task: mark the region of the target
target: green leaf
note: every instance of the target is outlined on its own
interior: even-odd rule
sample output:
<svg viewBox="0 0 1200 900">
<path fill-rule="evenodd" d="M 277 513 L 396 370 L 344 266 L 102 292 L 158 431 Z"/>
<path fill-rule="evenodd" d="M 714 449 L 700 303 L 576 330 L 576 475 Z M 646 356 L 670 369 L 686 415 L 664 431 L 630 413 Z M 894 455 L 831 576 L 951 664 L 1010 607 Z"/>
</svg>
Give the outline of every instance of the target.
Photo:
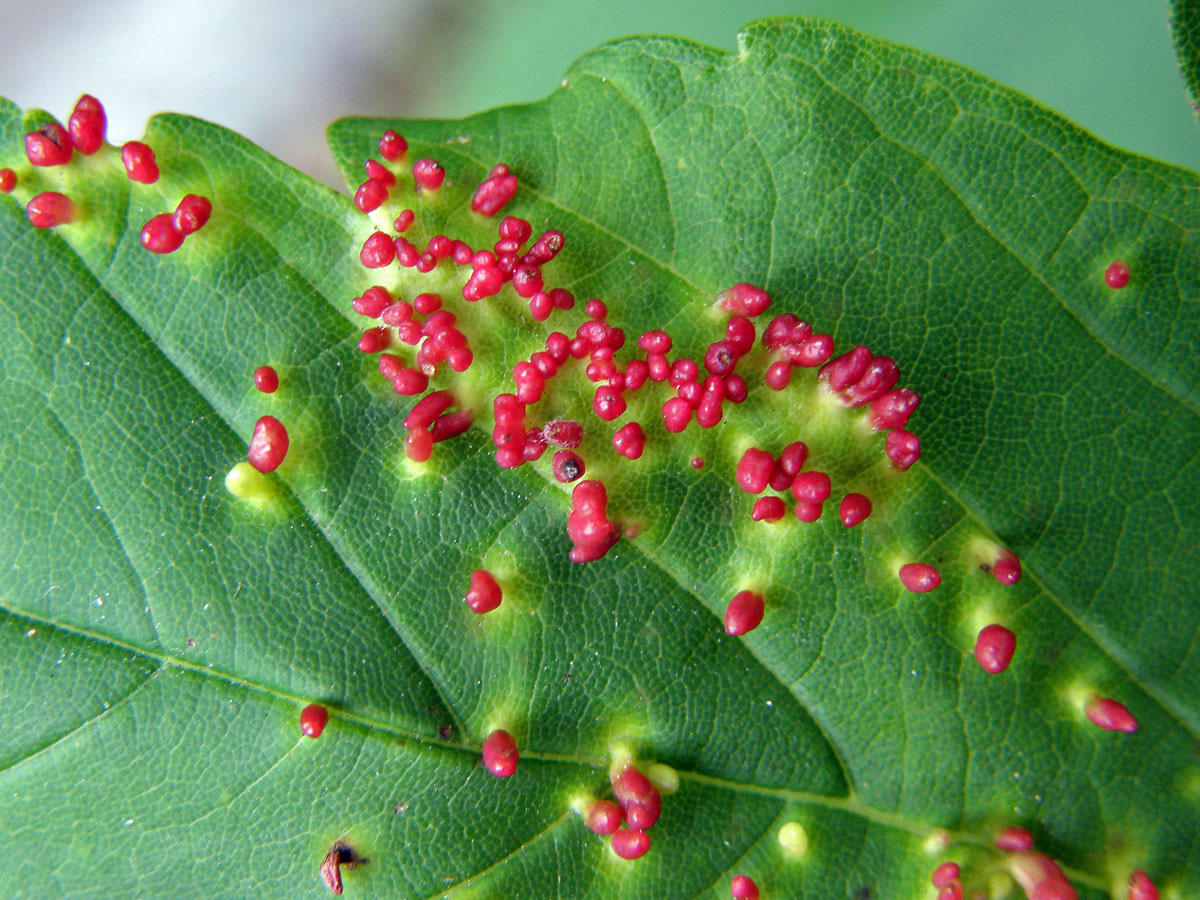
<svg viewBox="0 0 1200 900">
<path fill-rule="evenodd" d="M 548 100 L 455 122 L 342 121 L 331 127 L 331 147 L 353 186 L 387 126 L 448 169 L 444 188 L 414 199 L 406 174 L 382 224 L 410 203 L 419 214 L 412 241 L 442 233 L 488 247 L 496 226 L 468 212 L 472 190 L 500 160 L 521 179 L 509 212 L 566 234 L 566 248 L 545 270 L 549 284 L 603 299 L 628 338 L 664 326 L 693 359 L 722 332 L 714 296 L 740 280 L 764 285 L 781 311 L 894 358 L 924 402 L 912 420 L 925 454 L 906 474 L 892 471 L 859 412 L 843 411 L 802 368 L 779 395 L 761 385 L 762 351 L 744 365 L 752 395 L 716 428 L 667 438 L 658 411 L 665 389 L 647 386 L 629 404 L 649 435 L 646 456 L 628 463 L 607 448 L 614 427 L 590 416 L 590 384 L 572 371 L 530 417 L 585 420 L 588 473 L 608 483 L 611 515 L 630 531 L 601 561 L 570 564 L 564 521 L 570 501 L 544 459 L 512 471 L 493 463 L 490 401 L 546 335 L 511 289 L 477 305 L 462 303 L 454 269 L 365 271 L 357 257 L 372 224 L 339 197 L 217 126 L 175 115 L 154 118 L 146 135 L 164 174 L 154 186 L 131 185 L 111 148 L 63 169 L 35 170 L 21 161 L 21 134 L 46 118 L 0 105 L 0 164 L 19 169 L 18 192 L 0 200 L 0 460 L 0 547 L 0 650 L 10 662 L 0 686 L 0 824 L 21 849 L 0 878 L 9 896 L 325 896 L 317 867 L 339 838 L 371 861 L 344 874 L 347 896 L 723 897 L 735 873 L 753 875 L 767 897 L 932 897 L 928 873 L 944 857 L 962 862 L 966 887 L 1000 889 L 990 835 L 1003 824 L 1026 826 L 1084 894 L 1124 896 L 1128 871 L 1144 868 L 1170 898 L 1200 888 L 1196 562 L 1200 554 L 1197 177 L 1107 148 L 1042 108 L 961 68 L 821 23 L 782 21 L 750 25 L 733 55 L 670 39 L 626 39 L 582 58 Z M 408 408 L 355 345 L 364 325 L 349 300 L 375 282 L 442 293 L 477 355 L 468 373 L 436 377 L 479 411 L 477 426 L 413 465 L 402 450 Z M 621 747 L 680 772 L 644 859 L 617 861 L 570 808 L 581 795 L 607 796 L 608 761 Z M 777 449 L 798 438 L 834 482 L 834 496 L 820 522 L 753 523 L 733 470 L 746 445 Z M 221 484 L 264 413 L 286 422 L 293 446 L 258 503 L 234 499 Z M 213 221 L 168 257 L 141 248 L 140 225 L 191 191 L 213 198 Z M 20 205 L 47 188 L 78 198 L 81 220 L 48 233 L 29 228 Z M 970 656 L 977 629 L 997 620 L 1019 635 L 1010 670 L 988 676 Z M 523 757 L 513 779 L 494 779 L 477 764 L 482 738 L 498 725 L 514 733 Z M 750 585 L 768 597 L 763 626 L 738 639 L 720 627 L 729 597 Z M 1122 701 L 1139 719 L 1136 735 L 1101 732 L 1079 710 L 1092 691 Z M 492 570 L 506 587 L 502 608 L 478 618 L 461 601 L 472 569 Z M 982 545 L 1014 549 L 1026 574 L 1009 588 L 978 569 Z M 894 570 L 913 558 L 938 563 L 944 585 L 926 596 L 906 593 Z M 871 494 L 876 510 L 864 525 L 844 530 L 831 507 L 847 489 Z M 296 715 L 311 700 L 332 708 L 320 740 L 301 738 Z M 788 859 L 775 838 L 785 821 L 804 824 L 810 852 Z M 249 373 L 268 362 L 281 372 L 277 395 L 254 392 Z M 1123 291 L 1104 286 L 1104 268 L 1119 257 L 1133 272 Z M 935 827 L 957 841 L 944 856 L 927 852 Z M 584 318 L 579 308 L 548 323 L 571 332 Z"/>
<path fill-rule="evenodd" d="M 1200 109 L 1200 4 L 1191 0 L 1172 0 L 1171 9 L 1171 30 L 1180 66 L 1188 92 L 1192 100 L 1193 110 Z"/>
</svg>

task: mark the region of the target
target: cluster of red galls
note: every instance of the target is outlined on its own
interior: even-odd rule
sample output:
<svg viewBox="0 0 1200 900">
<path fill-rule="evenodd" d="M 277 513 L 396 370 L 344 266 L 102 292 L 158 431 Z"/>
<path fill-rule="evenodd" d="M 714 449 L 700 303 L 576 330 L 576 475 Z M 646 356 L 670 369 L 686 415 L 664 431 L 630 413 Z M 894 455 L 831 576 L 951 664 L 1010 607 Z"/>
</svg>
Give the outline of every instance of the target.
<svg viewBox="0 0 1200 900">
<path fill-rule="evenodd" d="M 809 523 L 817 521 L 832 490 L 830 478 L 826 473 L 814 470 L 802 473 L 808 454 L 807 445 L 800 440 L 785 445 L 777 458 L 763 448 L 751 447 L 744 451 L 736 467 L 736 480 L 742 490 L 752 495 L 762 494 L 768 488 L 782 493 L 790 489 L 796 502 L 795 515 L 799 520 Z M 848 493 L 842 500 L 839 510 L 840 519 L 846 528 L 854 527 L 869 516 L 872 508 L 870 500 L 862 494 Z M 756 499 L 750 513 L 755 521 L 775 522 L 782 519 L 787 511 L 782 497 L 767 496 Z"/>
<path fill-rule="evenodd" d="M 1006 827 L 994 835 L 993 846 L 1009 855 L 1004 865 L 1031 900 L 1077 900 L 1078 895 L 1058 864 L 1046 854 L 1033 851 L 1034 836 L 1024 828 Z M 957 862 L 946 862 L 937 866 L 931 873 L 931 882 L 938 891 L 937 900 L 963 900 L 962 870 Z M 1135 870 L 1127 877 L 1128 900 L 1159 900 L 1158 889 L 1143 871 Z"/>
<path fill-rule="evenodd" d="M 596 800 L 587 805 L 582 812 L 585 825 L 596 834 L 610 837 L 610 846 L 614 853 L 624 859 L 633 860 L 645 855 L 650 846 L 650 836 L 647 832 L 660 818 L 662 803 L 661 794 L 649 778 L 631 762 L 616 769 L 610 779 L 615 800 Z"/>
<path fill-rule="evenodd" d="M 290 443 L 288 433 L 284 425 L 273 416 L 265 415 L 257 420 L 247 452 L 247 460 L 258 472 L 267 473 L 273 471 L 280 466 L 286 457 Z M 260 392 L 269 394 L 275 392 L 279 386 L 279 377 L 277 371 L 271 366 L 261 366 L 253 372 L 253 382 Z"/>
<path fill-rule="evenodd" d="M 598 420 L 613 423 L 627 412 L 629 395 L 649 384 L 664 383 L 674 391 L 660 406 L 666 432 L 683 433 L 694 417 L 701 428 L 713 428 L 724 419 L 724 403 L 740 404 L 748 395 L 747 382 L 736 370 L 759 336 L 753 319 L 767 311 L 772 300 L 764 290 L 742 282 L 719 294 L 716 304 L 730 315 L 722 338 L 708 345 L 701 364 L 683 355 L 671 360 L 672 338 L 658 328 L 641 334 L 634 343 L 641 354 L 620 366 L 615 356 L 627 344 L 624 330 L 609 323 L 607 306 L 597 298 L 585 302 L 586 320 L 570 335 L 551 331 L 541 349 L 513 365 L 514 393 L 500 393 L 493 401 L 495 459 L 500 468 L 514 468 L 541 458 L 548 448 L 555 448 L 552 471 L 558 481 L 569 484 L 583 477 L 587 465 L 577 452 L 585 428 L 577 420 L 555 419 L 540 427 L 530 425 L 530 409 L 542 400 L 550 383 L 573 360 L 583 363 L 586 377 L 595 384 L 591 407 Z M 884 450 L 894 469 L 905 471 L 920 458 L 920 440 L 905 425 L 922 401 L 914 391 L 896 386 L 901 375 L 895 361 L 860 345 L 834 358 L 834 340 L 791 313 L 774 316 L 762 333 L 762 345 L 768 356 L 763 383 L 776 392 L 788 387 L 794 368 L 820 368 L 818 378 L 849 408 L 867 407 L 870 428 L 887 432 Z M 530 222 L 510 215 L 501 220 L 493 250 L 475 250 L 462 241 L 435 234 L 422 250 L 404 236 L 417 216 L 405 208 L 393 223 L 397 238 L 376 231 L 365 240 L 360 257 L 370 269 L 398 263 L 425 273 L 447 258 L 472 270 L 461 294 L 472 303 L 497 294 L 506 283 L 530 303 L 531 317 L 543 322 L 556 310 L 572 310 L 576 299 L 564 288 L 545 289 L 541 268 L 563 248 L 563 234 L 547 230 L 523 253 L 534 231 Z M 408 304 L 377 285 L 354 300 L 355 311 L 383 322 L 364 332 L 358 346 L 365 352 L 381 353 L 379 368 L 400 394 L 424 393 L 441 362 L 462 373 L 473 361 L 467 339 L 437 294 L 419 294 Z M 749 494 L 791 491 L 797 519 L 817 522 L 833 489 L 829 475 L 818 470 L 804 471 L 809 448 L 800 440 L 783 447 L 777 458 L 761 447 L 747 448 L 737 465 L 736 482 Z M 603 483 L 585 480 L 574 488 L 567 526 L 573 562 L 599 559 L 615 544 L 621 532 L 607 516 L 607 496 Z M 436 442 L 460 434 L 473 422 L 472 410 L 447 411 L 456 405 L 453 393 L 440 389 L 420 400 L 406 419 L 406 454 L 415 461 L 427 461 Z M 1004 672 L 1013 658 L 1017 638 L 1006 626 L 991 623 L 978 633 L 974 657 L 988 673 Z M 493 168 L 472 199 L 473 212 L 494 216 L 516 195 L 518 180 L 503 163 Z M 370 213 L 387 201 L 397 176 L 380 161 L 367 160 L 367 179 L 356 192 L 355 205 Z M 726 607 L 726 632 L 743 635 L 760 624 L 765 608 L 761 594 L 741 590 Z M 900 566 L 897 576 L 908 591 L 927 594 L 941 585 L 941 573 L 930 563 L 912 562 Z M 620 426 L 611 437 L 615 453 L 634 461 L 644 455 L 648 436 L 636 420 Z M 843 526 L 853 528 L 871 516 L 872 500 L 861 493 L 846 493 L 837 510 Z M 445 179 L 444 168 L 425 158 L 412 165 L 412 178 L 419 192 L 438 190 Z M 750 514 L 757 521 L 776 522 L 787 514 L 783 497 L 757 497 Z M 1015 584 L 1022 572 L 1017 557 L 1005 549 L 989 565 L 1002 584 Z M 1128 730 L 1129 721 L 1110 715 L 1112 701 L 1089 705 L 1088 719 L 1115 730 Z M 403 157 L 408 145 L 395 131 L 386 131 L 379 144 L 382 157 L 392 163 Z M 388 352 L 394 338 L 420 349 L 412 367 Z"/>
<path fill-rule="evenodd" d="M 581 810 L 585 825 L 596 834 L 609 837 L 612 850 L 620 857 L 630 860 L 640 858 L 648 851 L 650 844 L 649 830 L 660 817 L 662 805 L 661 793 L 649 779 L 631 761 L 614 771 L 610 779 L 615 800 L 595 800 Z M 481 750 L 482 763 L 491 774 L 500 778 L 508 778 L 516 773 L 520 754 L 512 735 L 504 729 L 494 729 L 484 740 Z"/>
<path fill-rule="evenodd" d="M 70 163 L 75 152 L 91 156 L 104 146 L 107 121 L 103 105 L 91 95 L 83 95 L 77 102 L 66 127 L 53 122 L 25 135 L 25 156 L 32 165 L 42 167 L 64 166 Z M 141 230 L 141 242 L 146 249 L 156 253 L 169 253 L 179 248 L 186 236 L 197 231 L 207 223 L 212 211 L 212 203 L 206 197 L 190 194 L 182 199 L 173 213 L 164 213 L 152 217 Z M 48 228 L 74 221 L 78 212 L 75 203 L 63 193 L 50 191 L 32 197 L 26 208 L 27 217 L 35 227 Z M 152 184 L 159 179 L 159 171 L 153 150 L 143 142 L 129 141 L 121 147 L 121 159 L 128 179 L 143 184 Z M 9 192 L 16 186 L 16 174 L 10 169 L 0 170 L 0 189 Z"/>
</svg>

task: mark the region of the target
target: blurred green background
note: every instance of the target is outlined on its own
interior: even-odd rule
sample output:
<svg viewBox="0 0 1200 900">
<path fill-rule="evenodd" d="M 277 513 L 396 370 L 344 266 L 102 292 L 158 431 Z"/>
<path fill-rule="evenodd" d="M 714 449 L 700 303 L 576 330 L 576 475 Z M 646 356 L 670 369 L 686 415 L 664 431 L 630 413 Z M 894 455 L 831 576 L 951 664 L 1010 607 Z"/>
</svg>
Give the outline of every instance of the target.
<svg viewBox="0 0 1200 900">
<path fill-rule="evenodd" d="M 1035 98 L 1108 142 L 1200 171 L 1200 136 L 1179 74 L 1169 34 L 1167 0 L 694 0 L 576 0 L 473 0 L 345 0 L 336 4 L 285 0 L 243 2 L 49 0 L 10 8 L 0 43 L 0 93 L 27 107 L 40 106 L 64 115 L 83 90 L 98 95 L 109 108 L 115 139 L 137 137 L 148 114 L 166 108 L 202 116 L 241 131 L 291 163 L 336 185 L 340 183 L 323 143 L 324 124 L 338 116 L 357 113 L 421 117 L 458 117 L 495 105 L 535 100 L 555 88 L 572 59 L 605 40 L 638 33 L 669 33 L 732 50 L 738 27 L 758 17 L 784 15 L 822 16 L 962 63 Z M 45 65 L 51 46 L 55 66 Z"/>
<path fill-rule="evenodd" d="M 1200 139 L 1170 41 L 1167 4 L 1158 0 L 857 0 L 743 0 L 735 3 L 710 0 L 688 3 L 647 0 L 589 0 L 572 4 L 535 0 L 515 4 L 485 0 L 468 19 L 485 27 L 465 29 L 468 41 L 464 64 L 435 86 L 428 111 L 451 115 L 539 96 L 556 85 L 573 58 L 601 41 L 635 32 L 678 34 L 725 49 L 733 49 L 735 33 L 743 23 L 760 17 L 798 14 L 836 20 L 872 34 L 963 63 L 996 80 L 1020 90 L 1116 145 L 1196 169 L 1200 167 Z M 479 78 L 481 60 L 491 57 L 501 63 L 493 79 Z"/>
</svg>

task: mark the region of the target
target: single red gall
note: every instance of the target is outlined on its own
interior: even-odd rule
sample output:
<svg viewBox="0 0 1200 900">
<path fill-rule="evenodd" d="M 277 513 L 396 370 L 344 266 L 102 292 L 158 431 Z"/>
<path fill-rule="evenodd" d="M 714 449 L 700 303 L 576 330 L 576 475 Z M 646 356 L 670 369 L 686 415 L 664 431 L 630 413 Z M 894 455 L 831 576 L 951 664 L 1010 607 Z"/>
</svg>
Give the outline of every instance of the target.
<svg viewBox="0 0 1200 900">
<path fill-rule="evenodd" d="M 32 225 L 39 228 L 48 228 L 72 222 L 76 217 L 76 208 L 73 202 L 66 196 L 57 192 L 44 192 L 32 197 L 26 207 L 26 213 Z"/>
<path fill-rule="evenodd" d="M 732 879 L 730 887 L 731 897 L 735 900 L 759 900 L 759 890 L 757 884 L 748 876 L 739 874 Z"/>
<path fill-rule="evenodd" d="M 760 448 L 752 447 L 745 450 L 740 458 L 735 471 L 735 476 L 739 487 L 748 494 L 760 494 L 766 489 L 775 461 L 770 453 Z"/>
<path fill-rule="evenodd" d="M 106 116 L 103 106 L 96 98 L 85 94 L 80 97 L 69 119 L 68 126 L 71 141 L 75 149 L 85 155 L 94 154 L 104 143 L 106 128 Z"/>
<path fill-rule="evenodd" d="M 635 766 L 630 763 L 611 779 L 615 797 L 629 827 L 640 831 L 652 827 L 657 821 L 661 813 L 661 795 L 650 780 Z"/>
<path fill-rule="evenodd" d="M 496 729 L 490 733 L 484 741 L 482 747 L 482 760 L 485 767 L 491 774 L 499 778 L 507 778 L 516 773 L 519 757 L 519 751 L 513 738 L 506 730 Z"/>
<path fill-rule="evenodd" d="M 1124 705 L 1113 699 L 1093 696 L 1085 706 L 1085 714 L 1091 723 L 1104 730 L 1127 733 L 1135 733 L 1138 729 L 1138 722 Z"/>
<path fill-rule="evenodd" d="M 804 503 L 820 505 L 831 495 L 831 482 L 829 477 L 826 473 L 818 471 L 810 471 L 798 474 L 793 481 L 791 488 L 793 495 L 796 500 Z"/>
<path fill-rule="evenodd" d="M 444 412 L 456 403 L 455 395 L 446 389 L 430 393 L 417 402 L 403 421 L 404 427 L 408 429 L 421 428 L 428 428 Z"/>
<path fill-rule="evenodd" d="M 931 882 L 934 887 L 940 889 L 944 887 L 952 881 L 958 879 L 961 873 L 960 866 L 955 862 L 950 861 L 941 864 L 935 868 L 931 874 Z"/>
<path fill-rule="evenodd" d="M 937 568 L 929 564 L 921 563 L 909 563 L 901 566 L 898 573 L 900 580 L 906 589 L 915 593 L 925 593 L 936 589 L 941 583 L 941 577 Z"/>
<path fill-rule="evenodd" d="M 255 369 L 252 376 L 255 387 L 262 393 L 273 393 L 279 388 L 279 379 L 277 371 L 272 366 L 262 366 Z"/>
<path fill-rule="evenodd" d="M 388 129 L 383 134 L 379 142 L 380 155 L 386 160 L 394 162 L 403 158 L 408 148 L 406 140 L 394 130 Z"/>
<path fill-rule="evenodd" d="M 764 597 L 760 594 L 746 589 L 737 593 L 729 603 L 724 616 L 724 627 L 727 634 L 734 636 L 743 635 L 757 628 L 762 621 L 764 614 Z"/>
<path fill-rule="evenodd" d="M 183 244 L 184 236 L 174 226 L 172 214 L 164 213 L 152 217 L 145 225 L 141 231 L 140 236 L 141 243 L 146 250 L 158 254 L 165 254 L 173 252 Z"/>
<path fill-rule="evenodd" d="M 474 411 L 469 409 L 461 409 L 453 412 L 442 413 L 433 423 L 430 429 L 431 441 L 437 443 L 455 437 L 465 432 L 474 421 Z"/>
<path fill-rule="evenodd" d="M 650 836 L 643 831 L 621 828 L 612 835 L 611 846 L 614 853 L 623 859 L 630 860 L 635 860 L 645 855 L 650 846 Z"/>
<path fill-rule="evenodd" d="M 588 806 L 584 813 L 584 821 L 587 828 L 599 835 L 611 835 L 619 829 L 622 823 L 622 815 L 618 805 L 611 801 L 604 800 L 594 802 Z"/>
<path fill-rule="evenodd" d="M 1001 583 L 1007 585 L 1015 584 L 1020 578 L 1023 573 L 1019 559 L 1009 551 L 1004 551 L 992 565 L 992 575 Z"/>
<path fill-rule="evenodd" d="M 997 674 L 1006 670 L 1011 662 L 1016 648 L 1016 638 L 1013 632 L 1004 626 L 997 624 L 991 624 L 982 628 L 978 634 L 974 650 L 974 656 L 981 667 L 990 674 Z"/>
<path fill-rule="evenodd" d="M 1025 852 L 1032 849 L 1034 841 L 1033 835 L 1027 830 L 1014 826 L 1009 826 L 1002 829 L 994 835 L 993 842 L 996 848 L 1006 852 Z"/>
<path fill-rule="evenodd" d="M 872 509 L 871 501 L 865 495 L 854 493 L 846 495 L 842 500 L 839 507 L 839 517 L 844 527 L 851 528 L 859 524 L 870 516 Z"/>
<path fill-rule="evenodd" d="M 432 454 L 434 442 L 431 432 L 427 428 L 421 427 L 412 429 L 406 434 L 404 443 L 405 453 L 408 459 L 420 463 L 428 461 Z"/>
<path fill-rule="evenodd" d="M 327 724 L 329 716 L 326 708 L 319 704 L 309 704 L 303 708 L 300 714 L 300 730 L 304 736 L 315 739 L 321 736 Z"/>
<path fill-rule="evenodd" d="M 41 167 L 64 165 L 71 161 L 73 154 L 73 147 L 67 130 L 57 123 L 49 123 L 38 130 L 26 134 L 24 139 L 26 156 L 33 165 Z"/>
<path fill-rule="evenodd" d="M 470 574 L 470 585 L 465 596 L 465 602 L 472 611 L 478 614 L 488 613 L 500 606 L 502 599 L 502 591 L 494 576 L 485 570 L 477 569 Z"/>
<path fill-rule="evenodd" d="M 869 409 L 869 423 L 874 430 L 880 431 L 904 427 L 912 413 L 920 405 L 920 397 L 913 391 L 901 388 L 888 391 L 870 402 Z"/>
<path fill-rule="evenodd" d="M 257 470 L 264 473 L 274 471 L 285 459 L 289 445 L 289 438 L 286 429 L 278 419 L 268 415 L 260 418 L 255 425 L 247 454 L 248 461 Z"/>
<path fill-rule="evenodd" d="M 131 141 L 123 145 L 121 152 L 122 163 L 130 180 L 141 183 L 148 184 L 156 182 L 159 177 L 159 170 L 153 150 L 147 145 L 141 142 Z"/>
<path fill-rule="evenodd" d="M 754 521 L 776 522 L 782 520 L 786 513 L 786 503 L 780 498 L 775 496 L 759 497 L 753 504 L 751 516 Z"/>
<path fill-rule="evenodd" d="M 394 243 L 387 235 L 380 232 L 374 232 L 365 239 L 360 254 L 360 260 L 365 267 L 372 268 L 381 268 L 388 265 L 396 259 L 396 249 Z"/>
<path fill-rule="evenodd" d="M 720 293 L 717 298 L 718 304 L 726 310 L 737 315 L 753 317 L 765 312 L 771 301 L 769 295 L 764 291 L 748 283 L 739 283 Z"/>
<path fill-rule="evenodd" d="M 213 207 L 211 202 L 208 198 L 193 194 L 188 194 L 180 201 L 172 218 L 172 223 L 175 229 L 182 235 L 186 236 L 194 233 L 203 227 L 210 219 Z"/>
<path fill-rule="evenodd" d="M 490 177 L 480 184 L 473 197 L 471 205 L 472 211 L 481 215 L 489 217 L 496 215 L 516 194 L 518 186 L 518 180 L 516 176 L 506 172 Z"/>
<path fill-rule="evenodd" d="M 628 459 L 633 460 L 640 458 L 645 450 L 646 437 L 639 423 L 632 422 L 623 426 L 614 433 L 612 440 L 614 450 L 620 455 Z"/>
<path fill-rule="evenodd" d="M 1130 277 L 1130 269 L 1123 261 L 1113 261 L 1106 269 L 1104 275 L 1105 283 L 1112 289 L 1122 289 L 1127 285 Z"/>
<path fill-rule="evenodd" d="M 1157 888 L 1144 871 L 1138 870 L 1131 872 L 1127 880 L 1129 891 L 1128 900 L 1159 900 L 1159 893 Z"/>
<path fill-rule="evenodd" d="M 388 187 L 384 182 L 378 179 L 369 179 L 358 187 L 353 201 L 356 208 L 363 213 L 369 213 L 380 207 L 388 199 Z"/>
<path fill-rule="evenodd" d="M 439 189 L 444 181 L 446 173 L 444 168 L 433 159 L 424 158 L 414 163 L 412 171 L 415 183 L 421 188 L 430 191 Z"/>
<path fill-rule="evenodd" d="M 920 441 L 916 435 L 902 428 L 898 428 L 889 432 L 885 440 L 885 451 L 892 463 L 893 467 L 902 471 L 912 466 L 920 457 Z"/>
</svg>

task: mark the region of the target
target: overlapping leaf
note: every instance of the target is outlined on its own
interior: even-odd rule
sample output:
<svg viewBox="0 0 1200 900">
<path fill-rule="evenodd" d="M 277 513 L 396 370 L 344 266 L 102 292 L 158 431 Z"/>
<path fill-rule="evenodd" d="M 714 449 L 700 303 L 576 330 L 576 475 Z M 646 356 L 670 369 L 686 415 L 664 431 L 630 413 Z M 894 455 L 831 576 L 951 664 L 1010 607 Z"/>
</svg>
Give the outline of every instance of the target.
<svg viewBox="0 0 1200 900">
<path fill-rule="evenodd" d="M 923 839 L 939 825 L 976 848 L 997 824 L 1026 825 L 1086 891 L 1106 892 L 1137 867 L 1183 895 L 1196 890 L 1200 664 L 1192 577 L 1198 542 L 1197 183 L 1193 175 L 1115 152 L 1019 97 L 951 65 L 821 24 L 781 22 L 751 26 L 732 55 L 665 38 L 622 41 L 584 57 L 547 101 L 451 123 L 348 120 L 331 128 L 332 149 L 353 184 L 384 126 L 447 166 L 449 183 L 420 209 L 428 228 L 481 241 L 487 229 L 467 211 L 472 187 L 501 159 L 522 179 L 512 211 L 568 235 L 552 276 L 580 296 L 602 296 L 628 334 L 665 324 L 690 353 L 712 341 L 711 298 L 734 281 L 761 282 L 785 309 L 896 358 L 925 401 L 915 420 L 926 455 L 901 481 L 880 467 L 858 471 L 850 428 L 757 387 L 746 410 L 713 432 L 655 445 L 634 475 L 596 455 L 616 507 L 643 528 L 596 564 L 566 562 L 565 497 L 540 465 L 501 473 L 481 429 L 443 446 L 425 470 L 403 463 L 400 400 L 356 349 L 351 298 L 371 282 L 356 257 L 370 224 L 340 198 L 213 125 L 172 115 L 154 119 L 147 134 L 164 174 L 157 186 L 131 188 L 111 153 L 54 173 L 23 170 L 18 200 L 53 184 L 88 198 L 79 225 L 35 233 L 11 198 L 0 201 L 0 382 L 4 568 L 0 583 L 7 676 L 0 687 L 3 824 L 20 847 L 60 847 L 51 857 L 22 852 L 3 875 L 9 895 L 322 896 L 316 865 L 339 837 L 372 861 L 346 876 L 354 896 L 722 897 L 735 870 L 751 873 L 771 896 L 919 896 L 929 891 Z M 808 427 L 829 467 L 880 490 L 877 515 L 852 533 L 833 522 L 773 529 L 750 522 L 730 467 L 745 440 L 789 441 Z M 572 797 L 604 788 L 606 755 L 617 740 L 682 772 L 646 859 L 623 864 L 568 810 Z M 509 295 L 458 311 L 480 347 L 477 390 L 483 399 L 544 336 Z M 263 412 L 288 422 L 294 447 L 265 508 L 233 501 L 220 483 Z M 214 198 L 213 222 L 171 257 L 151 257 L 137 242 L 141 224 L 189 191 Z M 718 616 L 746 576 L 768 584 L 768 619 L 745 640 L 725 637 Z M 976 629 L 993 616 L 1019 633 L 1019 657 L 1003 676 L 985 675 L 968 654 Z M 477 767 L 478 741 L 498 721 L 512 727 L 524 752 L 518 777 L 500 783 Z M 1076 700 L 1087 689 L 1121 698 L 1142 723 L 1137 736 L 1105 734 L 1083 722 Z M 1005 589 L 972 567 L 964 548 L 983 535 L 1019 552 L 1027 577 Z M 510 585 L 504 608 L 479 622 L 461 604 L 468 572 L 482 563 Z M 919 555 L 942 564 L 945 587 L 916 599 L 894 581 L 894 560 Z M 312 698 L 331 704 L 335 718 L 319 742 L 299 738 L 295 712 Z M 0 107 L 0 165 L 16 163 L 30 118 Z M 805 823 L 813 848 L 801 862 L 783 859 L 774 832 L 787 819 Z M 266 361 L 279 367 L 283 387 L 270 399 L 253 392 L 248 373 Z M 1114 257 L 1131 265 L 1131 285 L 1114 293 L 1100 277 Z"/>
<path fill-rule="evenodd" d="M 1172 34 L 1182 73 L 1194 106 L 1199 102 L 1200 94 L 1200 5 L 1192 0 L 1173 0 L 1171 24 Z"/>
</svg>

